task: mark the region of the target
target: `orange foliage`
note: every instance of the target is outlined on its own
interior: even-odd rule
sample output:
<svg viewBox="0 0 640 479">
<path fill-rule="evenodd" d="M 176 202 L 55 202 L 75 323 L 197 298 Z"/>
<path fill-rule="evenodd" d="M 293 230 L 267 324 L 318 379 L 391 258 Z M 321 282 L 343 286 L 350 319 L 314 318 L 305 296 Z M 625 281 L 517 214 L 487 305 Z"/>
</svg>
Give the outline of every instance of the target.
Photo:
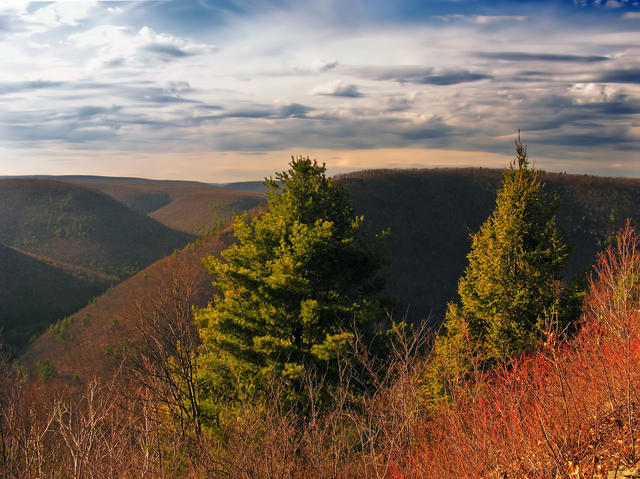
<svg viewBox="0 0 640 479">
<path fill-rule="evenodd" d="M 551 334 L 541 350 L 501 369 L 487 373 L 461 388 L 456 398 L 422 427 L 418 445 L 397 463 L 392 477 L 479 478 L 606 477 L 610 473 L 621 475 L 621 470 L 638 463 L 638 424 L 640 381 L 640 238 L 628 223 L 618 236 L 616 244 L 600 254 L 590 286 L 579 331 L 571 341 L 561 343 Z"/>
</svg>

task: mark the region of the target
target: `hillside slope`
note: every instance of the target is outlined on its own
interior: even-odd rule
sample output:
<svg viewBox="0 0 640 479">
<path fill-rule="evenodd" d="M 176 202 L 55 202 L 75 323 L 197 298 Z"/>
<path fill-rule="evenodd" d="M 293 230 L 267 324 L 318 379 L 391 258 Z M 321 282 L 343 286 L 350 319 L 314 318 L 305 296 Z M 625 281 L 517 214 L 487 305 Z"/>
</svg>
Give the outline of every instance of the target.
<svg viewBox="0 0 640 479">
<path fill-rule="evenodd" d="M 106 274 L 125 277 L 193 240 L 194 236 L 170 229 L 154 220 L 131 210 L 108 195 L 74 184 L 45 180 L 23 179 L 1 179 L 0 184 L 0 242 L 55 260 L 88 268 Z"/>
<path fill-rule="evenodd" d="M 63 265 L 54 265 L 0 244 L 0 331 L 0 343 L 6 344 L 11 354 L 17 354 L 27 346 L 30 338 L 38 336 L 54 321 L 84 306 L 89 298 L 99 295 L 114 282 L 114 278 Z"/>
<path fill-rule="evenodd" d="M 437 324 L 441 321 L 447 302 L 456 299 L 458 280 L 467 264 L 466 256 L 470 249 L 470 234 L 475 233 L 493 210 L 497 190 L 502 180 L 502 170 L 478 168 L 463 169 L 375 170 L 342 175 L 335 179 L 350 189 L 356 213 L 364 215 L 366 229 L 369 235 L 390 227 L 391 234 L 387 241 L 390 258 L 388 290 L 399 299 L 401 309 L 399 315 L 408 310 L 409 320 L 424 320 L 430 313 Z M 550 194 L 557 193 L 562 201 L 558 213 L 558 222 L 572 250 L 568 264 L 567 276 L 572 277 L 587 270 L 593 264 L 596 254 L 616 230 L 629 218 L 640 220 L 640 180 L 546 173 L 541 176 Z"/>
<path fill-rule="evenodd" d="M 252 192 L 256 193 L 260 193 L 264 194 L 267 189 L 263 181 L 245 181 L 239 182 L 226 183 L 215 185 L 238 191 Z"/>
<path fill-rule="evenodd" d="M 599 256 L 587 293 L 581 327 L 572 337 L 561 340 L 551 335 L 539 349 L 513 361 L 508 367 L 497 367 L 489 371 L 478 369 L 469 372 L 468 380 L 451 385 L 451 400 L 419 423 L 407 457 L 398 460 L 395 477 L 408 479 L 429 478 L 445 479 L 498 477 L 505 478 L 630 478 L 639 476 L 640 466 L 638 454 L 640 373 L 640 236 L 630 228 L 626 228 L 613 245 Z"/>
<path fill-rule="evenodd" d="M 193 284 L 187 295 L 193 305 L 204 306 L 211 300 L 213 289 L 210 276 L 200 260 L 208 254 L 217 254 L 233 242 L 232 230 L 227 227 L 211 233 L 173 254 L 160 260 L 119 284 L 71 316 L 68 320 L 42 335 L 31 346 L 22 359 L 26 365 L 33 367 L 37 361 L 48 361 L 60 377 L 69 379 L 75 375 L 82 379 L 111 372 L 121 362 L 123 350 L 135 344 L 137 340 L 135 319 L 131 314 L 139 303 L 153 302 L 155 296 L 166 294 L 167 281 L 171 282 L 173 278 L 179 278 L 179 282 Z"/>
<path fill-rule="evenodd" d="M 254 207 L 264 200 L 264 194 L 248 191 L 238 191 L 228 188 L 191 181 L 152 180 L 136 178 L 101 177 L 85 176 L 64 176 L 51 179 L 76 184 L 101 191 L 111 196 L 139 213 L 150 216 L 166 226 L 190 234 L 201 235 L 240 212 Z"/>
<path fill-rule="evenodd" d="M 407 311 L 409 320 L 424 320 L 431 314 L 434 328 L 441 321 L 448 301 L 455 299 L 458 279 L 465 267 L 470 244 L 469 235 L 477 230 L 492 211 L 502 174 L 499 170 L 477 169 L 451 170 L 380 170 L 344 175 L 336 179 L 350 189 L 356 212 L 364 215 L 368 237 L 388 227 L 392 232 L 387 242 L 389 252 L 388 291 L 398 299 L 397 319 Z M 194 304 L 204 304 L 211 296 L 211 279 L 199 262 L 207 254 L 215 254 L 233 241 L 230 229 L 202 238 L 193 246 L 150 267 L 116 287 L 108 294 L 74 315 L 75 321 L 70 326 L 72 340 L 61 340 L 48 333 L 39 339 L 24 358 L 32 364 L 37 360 L 49 360 L 60 375 L 90 374 L 94 371 L 107 370 L 107 360 L 113 367 L 115 352 L 125 339 L 132 341 L 135 336 L 126 314 L 136 302 L 157 294 L 160 283 L 148 279 L 165 275 L 159 273 L 168 264 L 185 269 L 197 279 L 201 293 L 195 295 Z M 610 234 L 623 224 L 627 217 L 637 218 L 640 213 L 640 181 L 557 174 L 547 174 L 543 176 L 550 191 L 556 190 L 564 200 L 558 214 L 560 223 L 566 231 L 568 242 L 574 246 L 568 273 L 574 275 L 589 268 Z"/>
</svg>

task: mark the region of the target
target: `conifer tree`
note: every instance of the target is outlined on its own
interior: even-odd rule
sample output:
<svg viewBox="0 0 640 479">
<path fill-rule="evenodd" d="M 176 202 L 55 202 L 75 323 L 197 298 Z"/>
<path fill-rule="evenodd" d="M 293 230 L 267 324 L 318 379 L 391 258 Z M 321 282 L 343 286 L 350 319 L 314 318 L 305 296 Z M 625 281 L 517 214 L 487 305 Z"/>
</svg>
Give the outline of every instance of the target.
<svg viewBox="0 0 640 479">
<path fill-rule="evenodd" d="M 377 273 L 383 261 L 379 242 L 370 247 L 364 243 L 361 233 L 363 218 L 354 215 L 348 192 L 325 175 L 325 167 L 307 158 L 292 159 L 289 170 L 267 180 L 267 211 L 253 218 L 243 215 L 236 219 L 233 231 L 239 243 L 223 251 L 221 260 L 210 256 L 204 260 L 214 277 L 219 294 L 211 305 L 198 313 L 203 344 L 201 362 L 207 384 L 202 403 L 215 416 L 219 403 L 236 401 L 239 396 L 249 397 L 276 382 L 284 383 L 290 403 L 297 404 L 307 374 L 315 372 L 324 378 L 325 392 L 337 379 L 337 361 L 343 355 L 355 331 L 374 342 L 376 325 L 383 316 L 381 302 L 374 298 L 383 285 Z"/>
<path fill-rule="evenodd" d="M 538 176 L 538 172 L 530 167 L 526 149 L 518 137 L 516 141 L 516 156 L 504 176 L 493 213 L 472 238 L 472 246 L 468 257 L 469 263 L 458 285 L 460 304 L 449 304 L 443 331 L 435 341 L 435 358 L 430 374 L 439 377 L 439 382 L 457 380 L 475 365 L 507 361 L 520 355 L 537 345 L 549 323 L 558 319 L 558 285 L 569 250 L 562 241 L 556 226 L 555 214 L 558 204 L 557 198 L 549 198 Z"/>
</svg>

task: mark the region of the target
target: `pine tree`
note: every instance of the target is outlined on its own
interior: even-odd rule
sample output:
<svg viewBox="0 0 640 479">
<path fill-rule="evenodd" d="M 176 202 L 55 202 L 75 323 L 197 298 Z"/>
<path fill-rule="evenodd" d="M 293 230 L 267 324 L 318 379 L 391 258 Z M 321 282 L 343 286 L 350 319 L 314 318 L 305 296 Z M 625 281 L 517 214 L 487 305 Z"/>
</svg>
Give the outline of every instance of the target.
<svg viewBox="0 0 640 479">
<path fill-rule="evenodd" d="M 337 381 L 337 366 L 355 332 L 373 342 L 377 325 L 383 315 L 382 303 L 374 297 L 383 286 L 378 273 L 382 260 L 379 242 L 372 246 L 365 245 L 361 233 L 363 218 L 354 215 L 348 192 L 325 175 L 325 166 L 306 158 L 292 159 L 289 170 L 267 180 L 267 211 L 252 219 L 245 214 L 235 220 L 234 231 L 238 243 L 224 251 L 221 260 L 210 256 L 204 261 L 215 278 L 214 284 L 220 294 L 211 306 L 198 312 L 204 351 L 200 359 L 208 384 L 203 403 L 214 416 L 220 403 L 236 401 L 240 396 L 248 397 L 267 388 L 275 381 L 284 383 L 291 404 L 301 401 L 301 390 L 307 374 L 315 372 L 323 377 L 326 391 Z"/>
<path fill-rule="evenodd" d="M 458 285 L 460 304 L 449 304 L 443 331 L 435 341 L 435 357 L 430 374 L 446 382 L 457 381 L 477 363 L 487 364 L 508 361 L 535 347 L 552 321 L 557 320 L 559 299 L 558 286 L 569 250 L 561 239 L 556 225 L 555 214 L 558 204 L 557 198 L 549 198 L 538 176 L 538 172 L 530 167 L 526 149 L 518 137 L 516 144 L 516 156 L 504 176 L 493 213 L 472 238 L 472 246 L 468 257 L 469 263 Z"/>
</svg>

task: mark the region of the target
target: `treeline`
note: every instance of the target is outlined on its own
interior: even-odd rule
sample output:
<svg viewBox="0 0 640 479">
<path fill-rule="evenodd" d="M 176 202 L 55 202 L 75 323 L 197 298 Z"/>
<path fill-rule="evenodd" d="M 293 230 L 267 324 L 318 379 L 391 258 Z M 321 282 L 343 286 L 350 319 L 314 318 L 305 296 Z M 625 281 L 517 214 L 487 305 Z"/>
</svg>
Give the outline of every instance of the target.
<svg viewBox="0 0 640 479">
<path fill-rule="evenodd" d="M 473 238 L 468 266 L 459 284 L 459 301 L 449 305 L 443 329 L 435 332 L 393 320 L 393 299 L 382 296 L 385 230 L 372 238 L 363 237 L 364 218 L 355 216 L 347 191 L 325 176 L 325 167 L 305 158 L 292 159 L 290 169 L 267 181 L 268 210 L 258 216 L 239 216 L 233 225 L 237 241 L 218 258 L 205 258 L 219 292 L 207 308 L 194 309 L 189 300 L 197 283 L 185 270 L 168 270 L 155 295 L 137 304 L 129 313 L 141 339 L 123 352 L 118 372 L 109 382 L 66 385 L 51 379 L 47 385 L 30 380 L 18 367 L 3 364 L 0 406 L 0 472 L 7 477 L 229 477 L 234 478 L 297 477 L 606 477 L 637 463 L 637 410 L 640 381 L 640 239 L 629 224 L 600 258 L 588 286 L 561 280 L 569 252 L 555 224 L 557 201 L 546 193 L 537 172 L 530 167 L 525 146 L 517 141 L 515 162 L 506 170 L 494 211 Z"/>
</svg>

